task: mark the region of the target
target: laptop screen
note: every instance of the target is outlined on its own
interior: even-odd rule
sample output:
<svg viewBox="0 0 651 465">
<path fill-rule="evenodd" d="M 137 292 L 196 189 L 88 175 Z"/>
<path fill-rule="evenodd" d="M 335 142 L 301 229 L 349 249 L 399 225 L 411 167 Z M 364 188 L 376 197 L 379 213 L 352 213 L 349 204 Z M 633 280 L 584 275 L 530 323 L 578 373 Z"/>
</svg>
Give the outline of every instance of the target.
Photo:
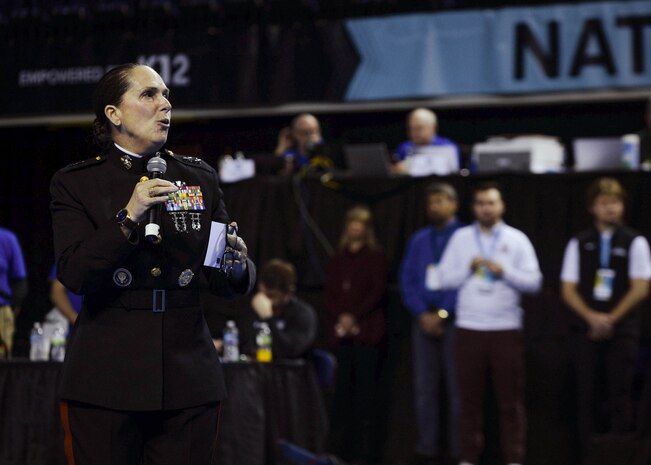
<svg viewBox="0 0 651 465">
<path fill-rule="evenodd" d="M 369 144 L 349 144 L 344 146 L 344 152 L 349 171 L 352 176 L 361 177 L 376 177 L 389 176 L 390 168 L 389 156 L 386 144 L 382 143 L 371 143 Z"/>
</svg>

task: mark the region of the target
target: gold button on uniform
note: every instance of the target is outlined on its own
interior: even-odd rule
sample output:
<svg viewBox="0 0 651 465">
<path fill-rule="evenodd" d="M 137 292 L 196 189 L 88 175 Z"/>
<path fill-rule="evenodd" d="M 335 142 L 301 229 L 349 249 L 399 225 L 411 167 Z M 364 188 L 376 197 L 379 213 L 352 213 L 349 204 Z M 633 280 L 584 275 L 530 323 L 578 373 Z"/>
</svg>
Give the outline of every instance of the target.
<svg viewBox="0 0 651 465">
<path fill-rule="evenodd" d="M 162 273 L 160 268 L 158 267 L 153 267 L 150 272 L 153 277 L 159 277 L 161 274 Z"/>
</svg>

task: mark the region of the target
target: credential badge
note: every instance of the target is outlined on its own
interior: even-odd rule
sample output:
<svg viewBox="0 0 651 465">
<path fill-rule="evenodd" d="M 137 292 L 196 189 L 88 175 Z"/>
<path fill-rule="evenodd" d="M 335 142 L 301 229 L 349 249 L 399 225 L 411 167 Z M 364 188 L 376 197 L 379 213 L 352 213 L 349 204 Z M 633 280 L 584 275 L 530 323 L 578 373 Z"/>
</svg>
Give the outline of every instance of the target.
<svg viewBox="0 0 651 465">
<path fill-rule="evenodd" d="M 194 274 L 191 269 L 187 269 L 182 271 L 178 279 L 179 286 L 184 287 L 188 285 L 192 280 L 194 276 Z"/>
</svg>

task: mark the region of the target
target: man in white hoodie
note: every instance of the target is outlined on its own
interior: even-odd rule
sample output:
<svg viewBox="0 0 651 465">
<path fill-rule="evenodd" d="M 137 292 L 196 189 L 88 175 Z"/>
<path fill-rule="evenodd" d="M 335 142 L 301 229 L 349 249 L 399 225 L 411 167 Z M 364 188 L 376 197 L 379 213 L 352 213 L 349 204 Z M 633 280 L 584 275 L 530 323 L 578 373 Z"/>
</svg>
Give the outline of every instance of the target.
<svg viewBox="0 0 651 465">
<path fill-rule="evenodd" d="M 474 194 L 472 207 L 476 220 L 473 224 L 458 230 L 451 239 L 440 262 L 439 273 L 441 288 L 458 288 L 458 297 L 456 321 L 457 335 L 455 347 L 458 384 L 461 401 L 461 411 L 459 421 L 461 465 L 477 465 L 483 448 L 482 421 L 483 405 L 488 375 L 492 379 L 499 409 L 500 435 L 505 461 L 511 465 L 521 465 L 524 459 L 526 423 L 524 405 L 524 352 L 520 298 L 522 293 L 535 293 L 541 288 L 542 278 L 534 248 L 525 234 L 501 221 L 505 208 L 499 185 L 495 183 L 486 183 L 479 186 Z"/>
</svg>

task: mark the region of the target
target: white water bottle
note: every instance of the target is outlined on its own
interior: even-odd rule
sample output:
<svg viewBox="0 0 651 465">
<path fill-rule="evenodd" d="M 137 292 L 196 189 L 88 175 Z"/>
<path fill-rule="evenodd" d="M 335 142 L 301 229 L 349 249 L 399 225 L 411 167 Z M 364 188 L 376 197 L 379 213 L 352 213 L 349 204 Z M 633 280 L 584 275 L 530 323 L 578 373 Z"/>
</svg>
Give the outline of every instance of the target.
<svg viewBox="0 0 651 465">
<path fill-rule="evenodd" d="M 223 350 L 223 360 L 226 362 L 235 362 L 239 361 L 239 331 L 233 320 L 227 321 L 223 336 L 224 347 Z"/>
<path fill-rule="evenodd" d="M 30 360 L 35 361 L 47 361 L 49 357 L 49 344 L 44 334 L 44 332 L 39 322 L 35 322 L 30 335 Z"/>
<path fill-rule="evenodd" d="M 622 158 L 622 164 L 625 169 L 635 170 L 640 168 L 640 139 L 638 134 L 627 134 L 622 137 L 622 145 L 623 149 Z"/>
</svg>

